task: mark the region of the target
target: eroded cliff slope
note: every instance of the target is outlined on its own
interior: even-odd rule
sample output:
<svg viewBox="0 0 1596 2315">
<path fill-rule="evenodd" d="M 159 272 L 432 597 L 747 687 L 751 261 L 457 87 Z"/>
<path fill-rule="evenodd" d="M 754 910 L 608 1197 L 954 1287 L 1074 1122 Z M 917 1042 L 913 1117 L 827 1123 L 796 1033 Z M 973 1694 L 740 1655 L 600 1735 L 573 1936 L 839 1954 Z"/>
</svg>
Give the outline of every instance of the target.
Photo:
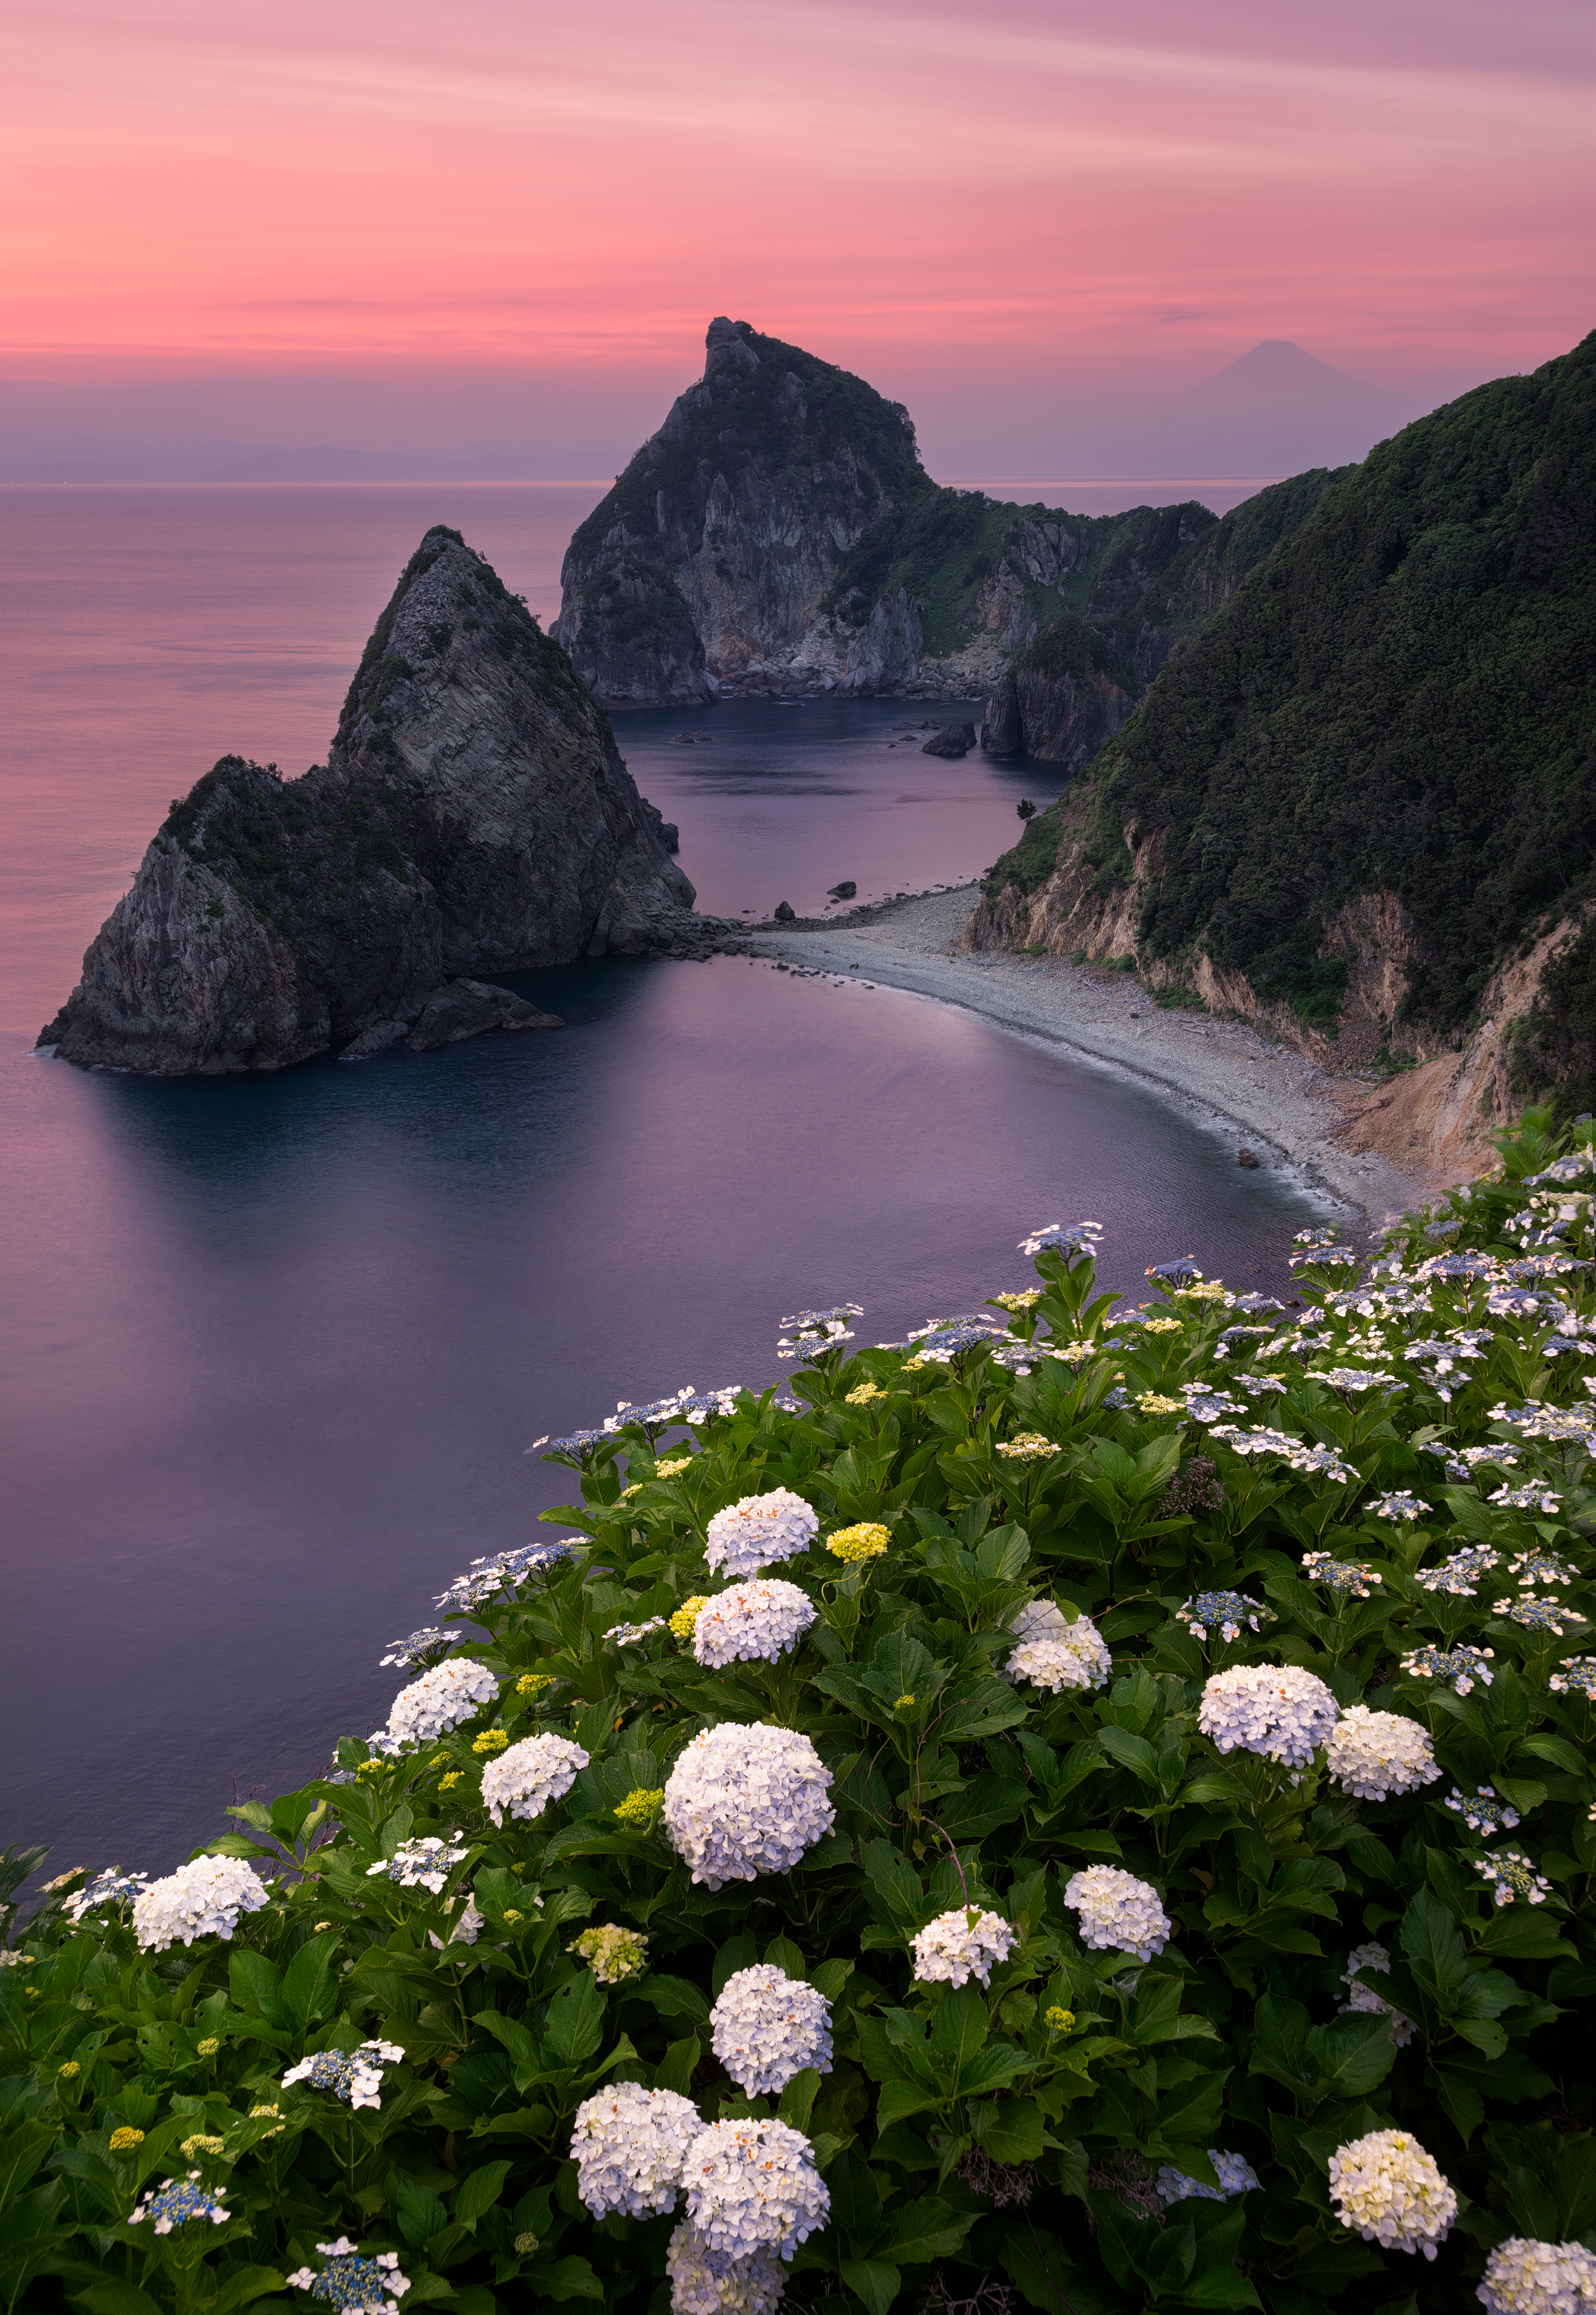
<svg viewBox="0 0 1596 2315">
<path fill-rule="evenodd" d="M 1530 376 L 1497 380 L 1405 430 L 1343 476 L 1238 584 L 1058 805 L 1038 818 L 989 875 L 971 941 L 1133 960 L 1153 986 L 1257 1018 L 1326 1060 L 1430 1069 L 1435 1116 L 1459 1147 L 1460 1102 L 1476 1135 L 1543 1084 L 1587 1094 L 1596 1077 L 1590 916 L 1596 870 L 1596 336 Z"/>
<path fill-rule="evenodd" d="M 39 1041 L 70 1060 L 170 1075 L 279 1068 L 328 1050 L 368 1051 L 406 1036 L 421 1048 L 487 1026 L 529 1026 L 544 1017 L 473 978 L 610 952 L 701 948 L 714 930 L 692 917 L 693 888 L 670 858 L 658 813 L 639 796 L 603 714 L 520 602 L 457 533 L 439 528 L 427 533 L 374 632 L 351 685 L 327 763 L 292 781 L 235 757 L 225 758 L 169 812 L 125 895 L 86 953 L 82 981 Z"/>
</svg>

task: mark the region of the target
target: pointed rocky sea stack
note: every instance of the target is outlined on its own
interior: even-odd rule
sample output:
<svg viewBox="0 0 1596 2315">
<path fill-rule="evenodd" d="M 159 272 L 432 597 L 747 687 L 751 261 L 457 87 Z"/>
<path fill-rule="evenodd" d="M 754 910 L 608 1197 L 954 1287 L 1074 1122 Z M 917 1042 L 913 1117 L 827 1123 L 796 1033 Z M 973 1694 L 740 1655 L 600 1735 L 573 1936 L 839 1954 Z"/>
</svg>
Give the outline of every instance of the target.
<svg viewBox="0 0 1596 2315">
<path fill-rule="evenodd" d="M 640 797 L 601 711 L 521 603 L 454 530 L 429 531 L 377 625 L 349 693 L 327 764 L 292 782 L 237 758 L 225 758 L 169 812 L 132 884 L 86 953 L 82 982 L 39 1040 L 71 1061 L 172 1075 L 279 1068 L 330 1050 L 368 1051 L 408 1035 L 419 1050 L 484 1029 L 557 1024 L 478 977 L 615 952 L 703 953 L 722 927 L 692 917 L 693 888 L 669 856 L 658 812 Z M 452 984 L 448 1032 L 438 1035 L 437 992 Z"/>
</svg>

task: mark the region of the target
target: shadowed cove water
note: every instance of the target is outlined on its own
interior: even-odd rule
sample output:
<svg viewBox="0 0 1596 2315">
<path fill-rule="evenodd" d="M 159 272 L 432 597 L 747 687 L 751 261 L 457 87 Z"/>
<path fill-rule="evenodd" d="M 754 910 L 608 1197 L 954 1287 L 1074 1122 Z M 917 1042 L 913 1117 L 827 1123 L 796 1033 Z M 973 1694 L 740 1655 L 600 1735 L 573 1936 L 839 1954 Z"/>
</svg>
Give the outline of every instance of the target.
<svg viewBox="0 0 1596 2315">
<path fill-rule="evenodd" d="M 10 828 L 3 1151 L 8 1220 L 4 1496 L 9 1511 L 7 1614 L 0 1656 L 4 1838 L 51 1841 L 55 1871 L 78 1861 L 165 1868 L 213 1831 L 233 1794 L 302 1778 L 341 1732 L 373 1725 L 399 1681 L 377 1661 L 473 1557 L 528 1539 L 535 1512 L 568 1495 L 569 1476 L 523 1455 L 529 1441 L 669 1388 L 776 1381 L 776 1322 L 805 1302 L 862 1301 L 862 1340 L 887 1339 L 1027 1277 L 1015 1242 L 1034 1224 L 1089 1216 L 1104 1224 L 1104 1278 L 1132 1288 L 1149 1262 L 1184 1252 L 1245 1285 L 1278 1284 L 1301 1200 L 1136 1088 L 915 997 L 794 979 L 747 962 L 581 964 L 512 982 L 570 1023 L 565 1032 L 228 1082 L 154 1084 L 26 1059 L 30 1037 L 59 1001 L 167 801 L 230 746 L 297 766 L 321 751 L 368 625 L 426 523 L 454 520 L 538 607 L 574 513 L 529 492 L 15 492 L 4 605 L 19 667 L 4 776 Z M 794 710 L 756 704 L 620 720 L 618 736 L 643 788 L 682 829 L 682 863 L 711 909 L 820 908 L 826 885 L 850 877 L 864 894 L 968 875 L 1011 839 L 1017 795 L 1053 794 L 1043 768 L 927 760 L 895 726 L 954 709 L 824 703 Z"/>
</svg>

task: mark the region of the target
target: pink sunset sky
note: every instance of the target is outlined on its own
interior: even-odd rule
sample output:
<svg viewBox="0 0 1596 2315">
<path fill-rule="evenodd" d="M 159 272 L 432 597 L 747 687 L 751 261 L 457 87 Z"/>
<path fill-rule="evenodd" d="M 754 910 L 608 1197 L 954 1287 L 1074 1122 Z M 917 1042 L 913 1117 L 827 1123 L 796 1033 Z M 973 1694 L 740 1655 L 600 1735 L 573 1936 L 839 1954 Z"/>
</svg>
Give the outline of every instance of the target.
<svg viewBox="0 0 1596 2315">
<path fill-rule="evenodd" d="M 414 451 L 504 442 L 618 463 L 701 364 L 706 319 L 730 313 L 855 369 L 911 406 L 934 473 L 1069 472 L 1116 406 L 1183 389 L 1265 338 L 1282 339 L 1419 405 L 1565 350 L 1590 325 L 1592 35 L 1586 0 L 1122 0 L 1089 8 L 1076 0 L 284 0 L 250 11 L 208 0 L 59 0 L 13 14 L 6 71 L 4 410 L 22 430 L 211 434 Z"/>
</svg>

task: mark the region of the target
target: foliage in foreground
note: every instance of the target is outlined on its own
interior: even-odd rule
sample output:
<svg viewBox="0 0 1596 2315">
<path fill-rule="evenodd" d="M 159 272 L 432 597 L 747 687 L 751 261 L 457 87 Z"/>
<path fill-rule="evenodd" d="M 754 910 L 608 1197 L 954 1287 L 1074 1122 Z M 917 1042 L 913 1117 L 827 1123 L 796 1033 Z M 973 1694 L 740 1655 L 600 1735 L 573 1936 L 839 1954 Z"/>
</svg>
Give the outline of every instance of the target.
<svg viewBox="0 0 1596 2315">
<path fill-rule="evenodd" d="M 847 1351 L 847 1312 L 811 1323 L 791 1397 L 736 1396 L 668 1446 L 669 1403 L 555 1448 L 581 1475 L 570 1549 L 508 1555 L 444 1596 L 483 1636 L 418 1635 L 388 1731 L 340 1745 L 338 1771 L 244 1820 L 201 1867 L 187 1945 L 169 1944 L 189 1882 L 103 1899 L 73 1873 L 0 1958 L 0 2307 L 120 2315 L 368 2302 L 482 2314 L 558 2302 L 665 2315 L 675 2170 L 644 2217 L 589 2215 L 570 2151 L 579 2106 L 629 2082 L 619 2109 L 784 2150 L 816 2230 L 720 2275 L 673 2257 L 675 2306 L 694 2315 L 807 2308 L 1094 2315 L 1140 2309 L 1460 2310 L 1533 2244 L 1561 2245 L 1571 2293 L 1513 2305 L 1588 2306 L 1596 2197 L 1590 2060 L 1592 1804 L 1592 1129 L 1565 1156 L 1532 1115 L 1493 1178 L 1395 1232 L 1372 1271 L 1323 1233 L 1299 1255 L 1303 1308 L 1234 1296 L 1176 1264 L 1134 1313 L 1097 1292 L 1088 1232 L 1052 1232 L 1035 1291 L 895 1348 Z M 720 1513 L 776 1491 L 781 1562 L 750 1625 L 786 1636 L 776 1661 L 740 1659 Z M 772 1832 L 693 1778 L 707 1730 L 732 1767 L 812 1746 L 829 1776 Z M 733 2086 L 730 2014 L 754 2020 L 743 2078 L 784 2075 L 758 1965 L 799 1982 L 801 2071 L 758 2095 Z M 1358 2186 L 1355 2142 L 1397 2133 L 1414 2248 L 1387 2248 L 1343 2223 L 1334 2199 L 1392 2240 L 1390 2189 Z M 711 1889 L 681 1861 L 705 1828 L 723 1845 L 795 1844 L 797 1866 Z M 1297 1733 L 1262 1734 L 1236 1703 L 1253 1666 L 1283 1666 Z"/>
</svg>

